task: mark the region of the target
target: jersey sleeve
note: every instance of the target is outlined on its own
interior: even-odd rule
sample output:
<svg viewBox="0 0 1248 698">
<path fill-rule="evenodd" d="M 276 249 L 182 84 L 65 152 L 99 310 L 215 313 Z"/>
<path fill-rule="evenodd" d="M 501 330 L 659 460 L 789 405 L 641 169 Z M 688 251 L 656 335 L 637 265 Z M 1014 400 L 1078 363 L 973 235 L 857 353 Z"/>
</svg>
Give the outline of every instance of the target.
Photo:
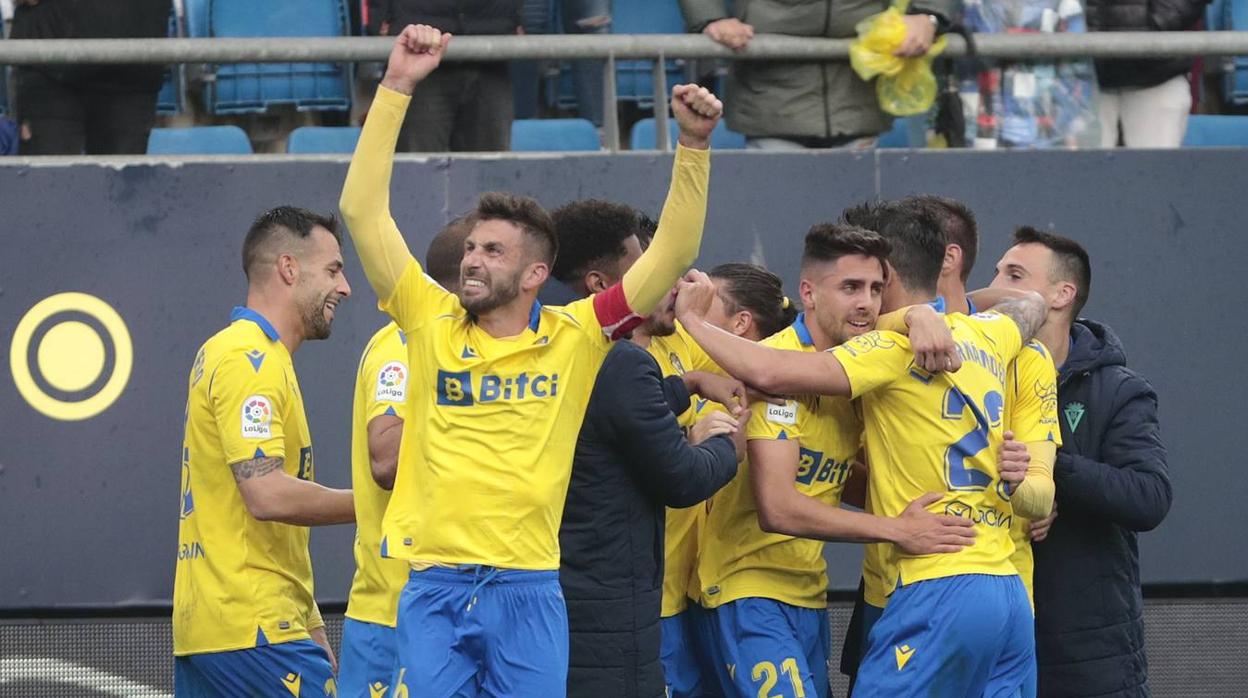
<svg viewBox="0 0 1248 698">
<path fill-rule="evenodd" d="M 379 303 L 380 308 L 394 319 L 400 328 L 409 333 L 416 333 L 426 321 L 443 314 L 459 312 L 460 308 L 457 297 L 444 289 L 425 273 L 419 264 L 412 258 L 397 282 L 391 295 Z"/>
<path fill-rule="evenodd" d="M 292 397 L 286 375 L 279 362 L 272 358 L 266 359 L 258 350 L 247 354 L 236 352 L 224 357 L 213 373 L 209 390 L 210 403 L 220 438 L 226 463 L 230 464 L 261 457 L 285 458 L 283 416 Z"/>
<path fill-rule="evenodd" d="M 400 419 L 406 419 L 406 402 L 410 373 L 407 363 L 407 356 L 401 343 L 380 342 L 370 350 L 365 358 L 361 372 L 361 380 L 365 382 L 364 394 L 365 398 L 364 420 L 366 424 L 376 417 L 384 415 L 394 416 Z"/>
<path fill-rule="evenodd" d="M 1022 442 L 1053 441 L 1057 447 L 1061 445 L 1061 439 L 1057 411 L 1056 371 L 1051 356 L 1040 342 L 1031 339 L 1023 348 L 1016 357 L 1010 378 L 1016 383 L 1011 387 L 1016 397 L 1010 408 L 1009 423 L 1016 440 Z"/>
<path fill-rule="evenodd" d="M 573 319 L 589 333 L 592 342 L 604 348 L 609 348 L 611 342 L 627 336 L 644 321 L 644 317 L 632 311 L 624 294 L 623 286 L 617 283 L 605 291 L 560 307 L 550 307 L 552 311 L 564 313 Z"/>
<path fill-rule="evenodd" d="M 801 399 L 787 399 L 783 405 L 775 405 L 761 401 L 754 402 L 750 407 L 751 412 L 746 429 L 748 440 L 800 440 L 804 434 L 802 428 L 809 414 Z"/>
<path fill-rule="evenodd" d="M 1017 325 L 1011 318 L 998 312 L 990 310 L 970 316 L 977 331 L 990 340 L 1004 363 L 1012 361 L 1019 353 L 1023 345 L 1022 338 Z"/>
<path fill-rule="evenodd" d="M 855 398 L 889 384 L 906 373 L 914 361 L 908 337 L 896 333 L 873 331 L 857 337 L 830 350 L 846 372 L 852 390 L 851 397 Z"/>
</svg>

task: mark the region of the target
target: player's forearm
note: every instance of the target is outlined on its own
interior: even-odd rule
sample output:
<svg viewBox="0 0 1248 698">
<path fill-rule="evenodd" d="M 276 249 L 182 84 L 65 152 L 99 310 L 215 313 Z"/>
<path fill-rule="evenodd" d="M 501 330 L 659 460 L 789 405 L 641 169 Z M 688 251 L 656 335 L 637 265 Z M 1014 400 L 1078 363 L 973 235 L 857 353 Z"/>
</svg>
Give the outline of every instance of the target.
<svg viewBox="0 0 1248 698">
<path fill-rule="evenodd" d="M 259 520 L 302 526 L 317 526 L 350 523 L 355 521 L 353 494 L 351 490 L 334 489 L 312 482 L 281 473 L 276 475 L 262 488 L 253 493 L 247 504 L 253 516 Z"/>
<path fill-rule="evenodd" d="M 648 315 L 671 289 L 680 277 L 693 263 L 699 252 L 706 215 L 710 162 L 710 150 L 699 150 L 678 146 L 673 167 L 671 184 L 653 241 L 643 255 L 626 273 L 623 279 L 623 289 L 630 308 L 640 315 Z"/>
<path fill-rule="evenodd" d="M 1025 477 L 1011 496 L 1011 503 L 1015 514 L 1030 520 L 1044 519 L 1052 510 L 1055 488 L 1053 477 L 1053 466 L 1056 455 L 1056 448 L 1053 442 L 1047 441 L 1027 442 L 1026 446 L 1030 459 Z"/>
<path fill-rule="evenodd" d="M 382 429 L 373 431 L 371 423 L 368 438 L 371 475 L 376 484 L 386 490 L 392 489 L 396 475 L 403 428 L 403 422 L 395 418 L 393 423 Z"/>
<path fill-rule="evenodd" d="M 340 208 L 367 277 L 381 301 L 389 298 L 405 268 L 413 258 L 390 213 L 389 200 L 395 148 L 410 97 L 380 86 L 365 123 L 348 171 L 340 201 Z"/>
<path fill-rule="evenodd" d="M 711 358 L 727 373 L 760 391 L 774 395 L 799 394 L 849 395 L 850 386 L 844 370 L 832 354 L 824 352 L 801 352 L 771 348 L 731 334 L 703 320 L 691 319 L 687 322 L 683 322 L 685 329 Z"/>
<path fill-rule="evenodd" d="M 805 538 L 834 542 L 868 543 L 879 542 L 893 542 L 898 539 L 900 532 L 891 519 L 834 507 L 794 491 L 794 496 L 770 506 L 759 503 L 759 524 L 764 531 Z"/>
</svg>

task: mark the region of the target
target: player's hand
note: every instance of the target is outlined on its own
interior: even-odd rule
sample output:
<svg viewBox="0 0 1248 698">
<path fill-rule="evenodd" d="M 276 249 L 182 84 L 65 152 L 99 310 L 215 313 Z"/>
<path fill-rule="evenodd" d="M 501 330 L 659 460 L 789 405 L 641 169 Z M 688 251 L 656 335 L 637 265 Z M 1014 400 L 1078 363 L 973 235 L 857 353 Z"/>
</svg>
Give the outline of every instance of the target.
<svg viewBox="0 0 1248 698">
<path fill-rule="evenodd" d="M 1030 460 L 1030 456 L 1025 444 L 1014 440 L 1014 435 L 1012 431 L 1007 430 L 1004 434 L 1005 441 L 1001 445 L 999 452 L 998 472 L 1002 481 L 1006 482 L 1011 494 L 1025 478 Z"/>
<path fill-rule="evenodd" d="M 682 377 L 690 391 L 699 395 L 704 398 L 722 405 L 735 417 L 743 414 L 748 403 L 747 387 L 739 380 L 729 377 L 701 371 L 688 371 Z"/>
<path fill-rule="evenodd" d="M 897 519 L 904 533 L 895 543 L 909 555 L 925 555 L 939 553 L 954 553 L 973 543 L 976 535 L 971 520 L 963 517 L 933 514 L 925 508 L 941 499 L 945 494 L 932 492 L 926 494 L 911 502 Z"/>
<path fill-rule="evenodd" d="M 739 421 L 727 413 L 718 411 L 713 411 L 701 417 L 690 429 L 689 436 L 690 443 L 695 446 L 715 436 L 735 434 L 739 429 Z"/>
<path fill-rule="evenodd" d="M 332 672 L 335 676 L 338 674 L 338 662 L 329 643 L 324 626 L 316 629 L 309 630 L 310 639 L 324 650 L 330 663 Z"/>
<path fill-rule="evenodd" d="M 742 51 L 754 36 L 754 27 L 735 18 L 726 18 L 707 23 L 702 32 L 718 43 L 736 51 Z"/>
<path fill-rule="evenodd" d="M 900 47 L 894 52 L 894 56 L 905 57 L 916 57 L 925 55 L 932 46 L 936 33 L 936 27 L 928 15 L 917 14 L 915 15 L 907 15 L 903 18 L 906 28 L 906 35 Z"/>
<path fill-rule="evenodd" d="M 694 84 L 684 84 L 673 87 L 672 91 L 671 108 L 680 130 L 679 143 L 687 148 L 708 149 L 710 135 L 722 116 L 723 104 L 715 95 L 705 88 Z"/>
<path fill-rule="evenodd" d="M 942 315 L 929 305 L 921 304 L 912 307 L 906 314 L 905 321 L 908 327 L 911 344 L 917 366 L 929 372 L 955 372 L 961 368 L 961 361 L 950 329 L 944 320 Z"/>
<path fill-rule="evenodd" d="M 410 95 L 416 86 L 437 68 L 453 36 L 428 25 L 407 25 L 397 37 L 389 59 L 385 76 L 382 81 L 383 86 L 401 93 Z"/>
<path fill-rule="evenodd" d="M 1058 514 L 1056 500 L 1050 515 L 1043 519 L 1031 522 L 1029 532 L 1030 538 L 1032 542 L 1039 542 L 1044 540 L 1047 536 Z"/>
<path fill-rule="evenodd" d="M 760 391 L 752 387 L 747 386 L 747 400 L 749 404 L 760 402 L 781 406 L 785 405 L 787 401 L 786 397 L 772 394 Z"/>
<path fill-rule="evenodd" d="M 696 269 L 690 269 L 677 284 L 677 295 L 675 301 L 675 311 L 677 319 L 683 324 L 687 326 L 703 321 L 711 308 L 716 292 L 715 286 L 708 275 Z"/>
</svg>

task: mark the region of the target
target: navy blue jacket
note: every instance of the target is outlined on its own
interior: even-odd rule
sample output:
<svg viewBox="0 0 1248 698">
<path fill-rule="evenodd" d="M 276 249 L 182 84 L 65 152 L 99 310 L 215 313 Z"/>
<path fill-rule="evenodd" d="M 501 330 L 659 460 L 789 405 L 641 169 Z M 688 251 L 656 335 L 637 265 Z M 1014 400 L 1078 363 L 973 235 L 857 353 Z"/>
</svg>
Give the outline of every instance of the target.
<svg viewBox="0 0 1248 698">
<path fill-rule="evenodd" d="M 1070 355 L 1059 370 L 1058 409 L 1063 443 L 1055 464 L 1058 515 L 1046 540 L 1034 545 L 1034 584 L 1040 696 L 1148 696 L 1148 688 L 1137 541 L 1137 534 L 1160 525 L 1171 505 L 1172 489 L 1158 423 L 1156 392 L 1146 380 L 1128 368 L 1122 344 L 1108 326 L 1082 318 L 1072 326 Z"/>
<path fill-rule="evenodd" d="M 717 436 L 691 447 L 675 417 L 688 408 L 690 396 L 680 378 L 663 379 L 657 362 L 644 350 L 627 340 L 613 346 L 598 374 L 578 439 L 560 533 L 561 559 L 560 578 L 567 606 L 570 632 L 568 691 L 569 698 L 662 697 L 665 691 L 659 655 L 664 548 L 665 507 L 688 507 L 704 501 L 733 478 L 737 470 L 736 450 L 728 436 Z"/>
</svg>

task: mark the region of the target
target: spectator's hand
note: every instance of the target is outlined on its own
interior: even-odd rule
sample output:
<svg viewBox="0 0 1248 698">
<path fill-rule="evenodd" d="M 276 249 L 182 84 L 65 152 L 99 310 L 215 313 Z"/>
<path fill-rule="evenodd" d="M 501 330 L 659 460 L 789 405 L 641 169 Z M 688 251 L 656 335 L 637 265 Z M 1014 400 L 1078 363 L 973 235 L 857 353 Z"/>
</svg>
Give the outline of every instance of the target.
<svg viewBox="0 0 1248 698">
<path fill-rule="evenodd" d="M 309 630 L 310 639 L 324 650 L 327 656 L 331 666 L 332 673 L 336 676 L 338 672 L 338 663 L 328 640 L 324 626 L 316 629 Z"/>
<path fill-rule="evenodd" d="M 695 84 L 676 85 L 672 90 L 671 108 L 680 129 L 679 143 L 687 148 L 705 149 L 709 147 L 709 136 L 723 113 L 723 103 L 708 90 Z"/>
<path fill-rule="evenodd" d="M 389 58 L 387 70 L 381 85 L 409 96 L 419 83 L 438 67 L 452 36 L 428 25 L 408 25 L 399 34 Z"/>
<path fill-rule="evenodd" d="M 754 36 L 754 27 L 735 18 L 726 18 L 711 22 L 704 27 L 702 32 L 717 42 L 735 51 L 742 51 Z"/>
<path fill-rule="evenodd" d="M 931 491 L 910 503 L 897 520 L 902 528 L 903 534 L 896 544 L 909 555 L 926 555 L 938 553 L 954 553 L 973 543 L 976 535 L 971 519 L 955 516 L 934 514 L 926 510 L 927 506 L 940 500 L 945 495 Z"/>
<path fill-rule="evenodd" d="M 916 364 L 928 372 L 957 371 L 961 366 L 961 361 L 950 329 L 939 313 L 925 303 L 913 307 L 906 313 L 905 321 L 909 329 L 910 341 Z"/>
<path fill-rule="evenodd" d="M 921 14 L 907 15 L 903 18 L 906 26 L 906 35 L 900 47 L 895 51 L 894 55 L 902 57 L 916 57 L 925 55 L 931 47 L 936 35 L 936 27 L 929 15 Z"/>
<path fill-rule="evenodd" d="M 1030 456 L 1025 444 L 1014 440 L 1014 433 L 1008 430 L 1004 434 L 1005 440 L 1000 448 L 998 469 L 1001 480 L 1007 483 L 1010 493 L 1014 491 L 1025 478 L 1030 459 Z"/>
<path fill-rule="evenodd" d="M 718 411 L 712 411 L 701 418 L 690 428 L 689 439 L 690 443 L 695 446 L 717 435 L 734 435 L 739 429 L 738 420 L 726 413 Z"/>
<path fill-rule="evenodd" d="M 1047 536 L 1058 514 L 1056 500 L 1049 516 L 1043 519 L 1031 522 L 1029 532 L 1030 538 L 1032 542 L 1039 542 L 1044 540 Z"/>
<path fill-rule="evenodd" d="M 689 371 L 684 374 L 683 379 L 690 391 L 699 395 L 704 398 L 722 405 L 734 416 L 739 416 L 744 412 L 747 401 L 747 391 L 745 385 L 740 381 L 730 377 L 702 371 Z"/>
<path fill-rule="evenodd" d="M 706 274 L 695 269 L 690 269 L 677 284 L 677 294 L 675 302 L 675 311 L 677 319 L 684 325 L 689 325 L 703 321 L 713 302 L 716 292 L 714 284 Z"/>
</svg>

